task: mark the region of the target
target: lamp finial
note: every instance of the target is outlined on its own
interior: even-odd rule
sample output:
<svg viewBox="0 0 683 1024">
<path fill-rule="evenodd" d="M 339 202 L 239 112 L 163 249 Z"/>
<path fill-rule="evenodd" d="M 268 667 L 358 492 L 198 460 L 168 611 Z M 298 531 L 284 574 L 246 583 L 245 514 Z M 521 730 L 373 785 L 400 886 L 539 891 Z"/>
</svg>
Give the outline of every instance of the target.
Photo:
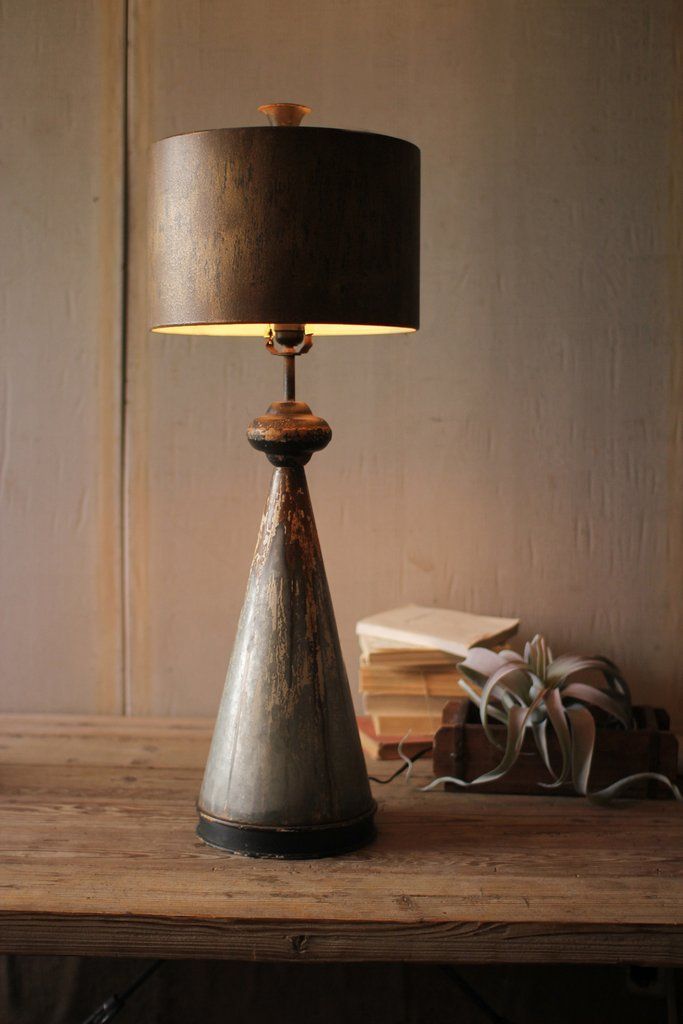
<svg viewBox="0 0 683 1024">
<path fill-rule="evenodd" d="M 311 108 L 307 106 L 293 103 L 272 103 L 259 106 L 258 111 L 266 116 L 271 126 L 298 127 L 305 116 L 311 113 Z"/>
</svg>

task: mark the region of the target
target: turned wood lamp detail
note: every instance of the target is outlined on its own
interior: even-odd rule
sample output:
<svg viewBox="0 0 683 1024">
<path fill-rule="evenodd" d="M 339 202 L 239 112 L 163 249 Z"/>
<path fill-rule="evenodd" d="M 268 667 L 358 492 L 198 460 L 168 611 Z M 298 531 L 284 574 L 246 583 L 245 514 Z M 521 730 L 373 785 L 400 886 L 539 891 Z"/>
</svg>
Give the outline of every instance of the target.
<svg viewBox="0 0 683 1024">
<path fill-rule="evenodd" d="M 268 351 L 284 359 L 284 396 L 248 427 L 248 441 L 275 466 L 198 803 L 198 835 L 210 845 L 244 855 L 304 858 L 338 854 L 364 845 L 375 836 L 373 804 L 303 466 L 331 441 L 331 428 L 295 395 L 295 359 L 310 350 L 314 336 L 410 332 L 419 326 L 419 149 L 405 141 L 372 133 L 298 126 L 309 107 L 282 103 L 260 107 L 271 125 L 194 132 L 165 139 L 154 145 L 151 199 L 152 330 L 165 333 L 265 337 Z"/>
</svg>

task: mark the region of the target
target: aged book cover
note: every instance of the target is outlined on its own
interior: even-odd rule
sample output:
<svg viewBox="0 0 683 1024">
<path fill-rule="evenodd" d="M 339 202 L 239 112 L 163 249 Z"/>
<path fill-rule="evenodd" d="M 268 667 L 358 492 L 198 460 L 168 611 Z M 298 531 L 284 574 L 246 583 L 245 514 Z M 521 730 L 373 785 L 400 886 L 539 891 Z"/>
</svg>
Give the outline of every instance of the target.
<svg viewBox="0 0 683 1024">
<path fill-rule="evenodd" d="M 409 605 L 364 618 L 357 623 L 356 630 L 362 650 L 366 653 L 370 653 L 386 644 L 391 647 L 398 645 L 436 649 L 464 658 L 472 646 L 494 646 L 514 635 L 519 625 L 519 619 L 481 616 L 459 611 L 414 605 Z"/>
</svg>

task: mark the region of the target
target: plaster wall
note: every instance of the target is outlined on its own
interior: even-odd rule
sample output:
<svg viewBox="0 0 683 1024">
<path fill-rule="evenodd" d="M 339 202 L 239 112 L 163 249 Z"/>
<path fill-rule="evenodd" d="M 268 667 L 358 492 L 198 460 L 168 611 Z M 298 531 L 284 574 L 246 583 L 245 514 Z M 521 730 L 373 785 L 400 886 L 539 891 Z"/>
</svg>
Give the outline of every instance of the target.
<svg viewBox="0 0 683 1024">
<path fill-rule="evenodd" d="M 0 708 L 5 711 L 114 713 L 122 710 L 121 517 L 121 385 L 124 37 L 124 1 L 66 0 L 51 5 L 35 0 L 0 0 L 0 417 Z"/>
<path fill-rule="evenodd" d="M 681 150 L 674 99 L 678 70 L 674 3 L 432 0 L 304 0 L 296 5 L 275 0 L 238 4 L 134 1 L 132 120 L 135 127 L 132 274 L 137 290 L 144 276 L 142 183 L 150 140 L 195 128 L 258 123 L 257 104 L 283 97 L 312 105 L 311 123 L 381 131 L 415 140 L 423 155 L 422 328 L 416 337 L 322 340 L 299 366 L 299 393 L 334 427 L 333 445 L 310 463 L 309 480 L 349 672 L 354 685 L 357 660 L 354 624 L 359 616 L 412 600 L 522 618 L 522 634 L 544 633 L 556 648 L 603 652 L 622 664 L 640 697 L 683 709 L 678 641 L 681 634 L 681 371 L 675 307 L 679 241 L 673 233 Z M 128 707 L 138 713 L 212 713 L 220 693 L 267 484 L 269 467 L 244 441 L 245 426 L 279 394 L 279 368 L 255 341 L 149 337 L 141 293 L 129 319 L 130 372 L 129 633 Z"/>
<path fill-rule="evenodd" d="M 128 67 L 118 51 L 119 80 L 103 105 L 94 33 L 103 15 L 98 5 L 64 5 L 79 27 L 32 25 L 25 11 L 42 5 L 4 3 L 20 52 L 4 68 L 17 108 L 5 113 L 10 158 L 21 163 L 10 183 L 9 229 L 19 244 L 4 249 L 6 381 L 27 398 L 4 406 L 12 460 L 33 497 L 22 502 L 5 483 L 2 603 L 11 609 L 3 634 L 4 707 L 52 710 L 124 708 L 134 714 L 213 714 L 220 695 L 268 481 L 268 465 L 245 441 L 245 425 L 280 393 L 279 365 L 254 341 L 149 336 L 145 326 L 145 197 L 148 147 L 157 137 L 200 128 L 259 123 L 259 103 L 286 98 L 313 106 L 310 123 L 371 130 L 407 137 L 421 146 L 423 161 L 422 328 L 413 338 L 321 339 L 299 367 L 299 393 L 334 428 L 333 444 L 310 463 L 309 481 L 352 686 L 357 660 L 353 625 L 359 616 L 411 600 L 522 618 L 522 636 L 543 631 L 555 648 L 605 653 L 622 665 L 639 698 L 667 705 L 683 728 L 683 672 L 677 650 L 682 630 L 683 466 L 680 220 L 681 13 L 673 0 L 251 0 L 129 0 Z M 105 157 L 101 134 L 115 119 L 125 71 L 127 84 L 127 189 L 125 437 L 117 432 L 120 379 L 115 334 L 119 238 L 83 198 L 93 176 L 123 165 Z M 25 131 L 32 117 L 49 123 L 68 95 L 79 136 L 46 152 L 50 174 L 33 166 L 44 135 Z M 70 446 L 75 402 L 90 416 L 87 451 Z M 30 64 L 37 37 L 54 57 L 55 71 Z M 70 249 L 69 202 L 89 232 Z M 126 481 L 100 453 L 121 451 Z M 29 229 L 35 216 L 57 218 L 51 232 Z M 115 577 L 120 532 L 124 542 L 123 575 Z M 115 652 L 114 634 L 126 648 L 122 663 Z M 106 178 L 116 211 L 117 180 Z M 88 511 L 77 530 L 79 500 Z"/>
</svg>

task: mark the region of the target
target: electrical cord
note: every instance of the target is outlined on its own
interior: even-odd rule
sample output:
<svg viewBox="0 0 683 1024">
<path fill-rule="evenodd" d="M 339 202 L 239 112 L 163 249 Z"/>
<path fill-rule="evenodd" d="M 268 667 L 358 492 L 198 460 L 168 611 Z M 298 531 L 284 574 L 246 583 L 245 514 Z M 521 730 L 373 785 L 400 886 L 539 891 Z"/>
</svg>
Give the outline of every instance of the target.
<svg viewBox="0 0 683 1024">
<path fill-rule="evenodd" d="M 428 753 L 432 752 L 432 746 L 430 745 L 417 753 L 410 758 L 404 758 L 405 763 L 391 775 L 387 778 L 383 779 L 373 776 L 368 776 L 369 780 L 378 784 L 384 785 L 391 782 L 403 773 L 418 760 Z"/>
<path fill-rule="evenodd" d="M 100 1006 L 84 1020 L 82 1024 L 108 1024 L 121 1010 L 132 994 L 154 973 L 160 968 L 164 961 L 160 959 L 155 961 L 140 974 L 121 995 L 114 993 L 106 998 Z"/>
</svg>

